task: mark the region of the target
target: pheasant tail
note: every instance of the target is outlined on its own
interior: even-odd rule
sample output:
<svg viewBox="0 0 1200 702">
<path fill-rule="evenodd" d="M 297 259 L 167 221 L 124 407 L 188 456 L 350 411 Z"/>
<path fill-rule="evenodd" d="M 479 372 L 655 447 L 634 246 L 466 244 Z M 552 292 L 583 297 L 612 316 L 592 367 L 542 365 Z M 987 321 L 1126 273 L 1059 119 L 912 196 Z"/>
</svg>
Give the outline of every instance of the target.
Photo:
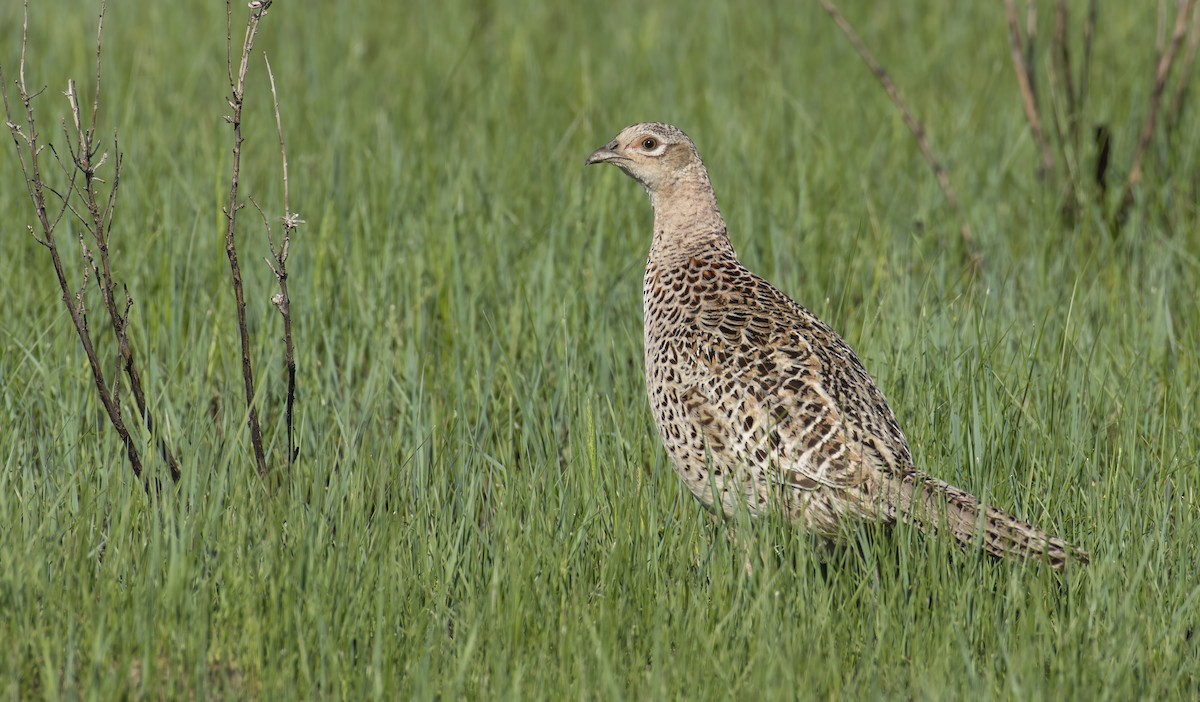
<svg viewBox="0 0 1200 702">
<path fill-rule="evenodd" d="M 926 533 L 932 535 L 945 527 L 962 546 L 981 545 L 986 552 L 998 558 L 1008 557 L 1041 559 L 1060 572 L 1073 560 L 1085 565 L 1089 559 L 1087 552 L 1024 521 L 993 507 L 982 505 L 976 497 L 954 486 L 918 471 L 912 471 L 892 479 L 886 490 L 885 502 L 893 518 L 913 523 Z"/>
</svg>

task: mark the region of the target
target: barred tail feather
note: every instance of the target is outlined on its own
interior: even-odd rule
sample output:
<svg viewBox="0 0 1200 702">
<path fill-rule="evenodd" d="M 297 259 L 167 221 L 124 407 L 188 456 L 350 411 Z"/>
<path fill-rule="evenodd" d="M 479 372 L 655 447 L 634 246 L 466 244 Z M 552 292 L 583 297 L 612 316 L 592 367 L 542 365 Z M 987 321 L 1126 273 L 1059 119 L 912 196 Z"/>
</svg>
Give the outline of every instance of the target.
<svg viewBox="0 0 1200 702">
<path fill-rule="evenodd" d="M 982 505 L 976 497 L 952 485 L 917 471 L 893 478 L 886 488 L 885 502 L 893 518 L 914 523 L 925 533 L 932 535 L 944 528 L 965 548 L 980 545 L 989 554 L 998 558 L 1034 558 L 1042 560 L 1061 573 L 1072 560 L 1084 565 L 1090 560 L 1087 552 L 1024 521 L 995 508 Z"/>
</svg>

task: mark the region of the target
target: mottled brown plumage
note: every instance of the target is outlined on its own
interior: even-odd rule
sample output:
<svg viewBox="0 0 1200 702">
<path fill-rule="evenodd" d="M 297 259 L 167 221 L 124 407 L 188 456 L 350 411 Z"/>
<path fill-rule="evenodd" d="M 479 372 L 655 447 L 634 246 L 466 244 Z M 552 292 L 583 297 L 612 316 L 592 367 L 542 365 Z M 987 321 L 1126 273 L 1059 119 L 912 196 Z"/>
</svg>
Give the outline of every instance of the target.
<svg viewBox="0 0 1200 702">
<path fill-rule="evenodd" d="M 732 247 L 705 168 L 691 140 L 678 128 L 657 122 L 631 125 L 586 161 L 615 165 L 647 188 L 654 211 L 654 234 L 644 279 L 645 362 L 649 399 L 661 437 L 677 474 L 702 504 L 724 515 L 745 507 L 753 517 L 776 507 L 817 534 L 833 537 L 850 521 L 912 521 L 929 534 L 944 528 L 963 544 L 979 543 L 991 555 L 1041 558 L 1060 571 L 1071 559 L 1087 563 L 1087 553 L 999 510 L 982 506 L 974 496 L 916 470 L 905 438 L 887 402 L 853 351 L 827 324 L 740 264 Z"/>
</svg>

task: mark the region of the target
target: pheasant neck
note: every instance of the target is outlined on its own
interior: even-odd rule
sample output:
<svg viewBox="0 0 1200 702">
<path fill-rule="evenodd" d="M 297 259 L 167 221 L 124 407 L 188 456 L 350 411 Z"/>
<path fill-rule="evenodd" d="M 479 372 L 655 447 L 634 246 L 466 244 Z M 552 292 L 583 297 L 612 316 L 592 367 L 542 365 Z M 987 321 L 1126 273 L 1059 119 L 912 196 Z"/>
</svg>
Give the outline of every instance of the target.
<svg viewBox="0 0 1200 702">
<path fill-rule="evenodd" d="M 733 250 L 726 233 L 726 225 L 719 210 L 714 193 L 706 177 L 702 180 L 679 183 L 666 192 L 651 193 L 651 200 L 654 211 L 654 236 L 650 254 L 651 259 L 665 262 L 672 259 L 688 257 L 702 253 L 727 253 L 733 256 Z"/>
</svg>

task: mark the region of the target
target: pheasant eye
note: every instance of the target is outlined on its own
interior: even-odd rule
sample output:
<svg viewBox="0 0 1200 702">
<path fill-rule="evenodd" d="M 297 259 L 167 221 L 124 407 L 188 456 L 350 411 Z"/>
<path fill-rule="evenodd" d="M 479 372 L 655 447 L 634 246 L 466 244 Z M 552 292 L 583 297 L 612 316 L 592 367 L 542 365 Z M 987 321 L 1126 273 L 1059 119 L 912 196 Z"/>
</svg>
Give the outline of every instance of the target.
<svg viewBox="0 0 1200 702">
<path fill-rule="evenodd" d="M 657 147 L 658 143 L 654 138 L 646 138 L 641 144 L 642 148 L 646 150 L 652 150 Z"/>
</svg>

